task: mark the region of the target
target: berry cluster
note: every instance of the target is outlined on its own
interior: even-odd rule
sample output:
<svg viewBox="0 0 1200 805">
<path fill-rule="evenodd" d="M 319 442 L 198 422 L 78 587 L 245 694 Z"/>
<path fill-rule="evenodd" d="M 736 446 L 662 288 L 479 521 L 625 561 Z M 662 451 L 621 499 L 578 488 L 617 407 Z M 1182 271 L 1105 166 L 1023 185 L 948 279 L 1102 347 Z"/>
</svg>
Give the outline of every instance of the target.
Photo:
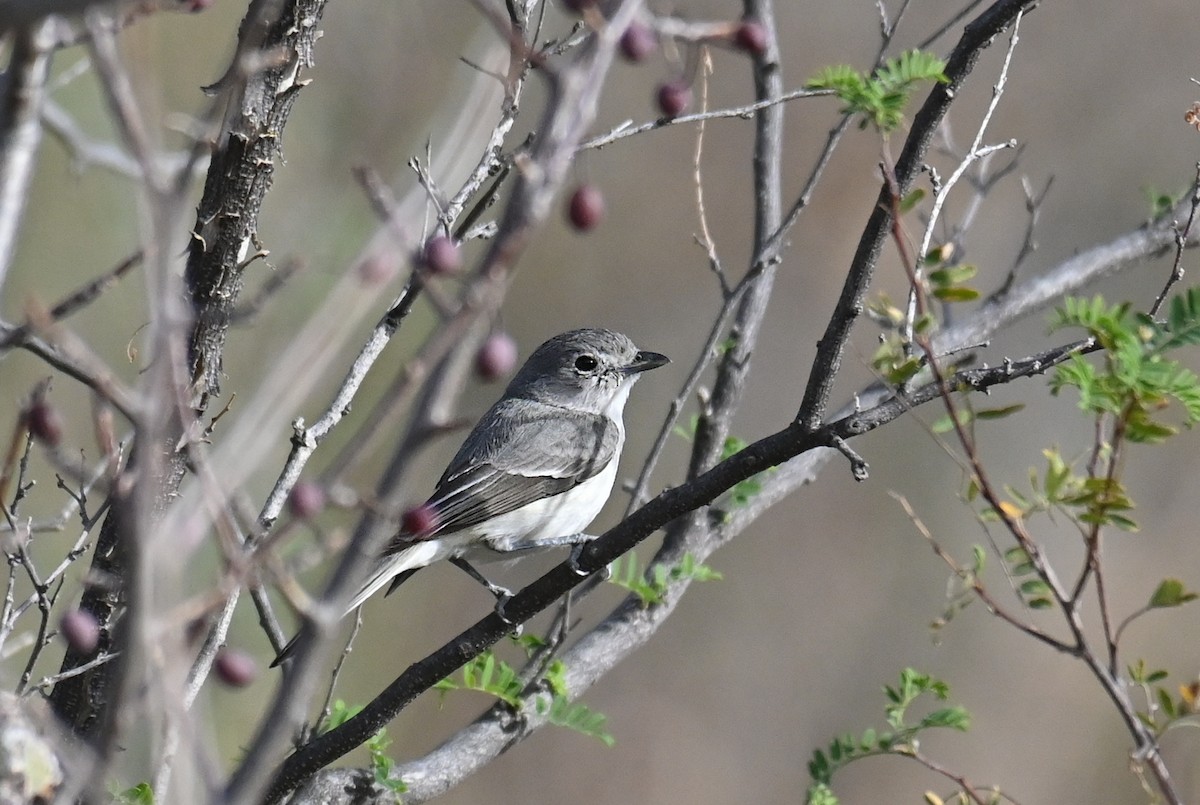
<svg viewBox="0 0 1200 805">
<path fill-rule="evenodd" d="M 566 208 L 567 221 L 578 231 L 585 232 L 595 228 L 604 217 L 605 207 L 603 195 L 595 185 L 585 183 L 578 186 L 569 197 Z M 730 23 L 720 36 L 706 37 L 705 41 L 732 46 L 755 57 L 761 57 L 767 52 L 768 34 L 762 23 L 749 17 L 734 23 Z M 624 31 L 619 41 L 619 52 L 630 63 L 641 63 L 650 58 L 659 48 L 659 34 L 651 22 L 635 20 Z M 683 114 L 690 108 L 693 98 L 691 79 L 685 75 L 666 80 L 658 85 L 655 96 L 657 106 L 664 119 L 672 120 Z M 563 4 L 570 10 L 592 21 L 602 22 L 597 0 L 563 0 Z"/>
</svg>

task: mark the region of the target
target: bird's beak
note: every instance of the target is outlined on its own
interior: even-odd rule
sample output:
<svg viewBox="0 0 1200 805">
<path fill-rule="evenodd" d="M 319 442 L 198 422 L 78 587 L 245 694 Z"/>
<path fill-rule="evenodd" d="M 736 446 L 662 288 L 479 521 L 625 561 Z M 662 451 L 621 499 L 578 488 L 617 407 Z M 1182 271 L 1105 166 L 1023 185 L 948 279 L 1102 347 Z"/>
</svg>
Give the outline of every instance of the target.
<svg viewBox="0 0 1200 805">
<path fill-rule="evenodd" d="M 623 369 L 623 373 L 627 375 L 633 375 L 657 368 L 670 363 L 670 359 L 664 355 L 655 352 L 647 351 L 640 351 L 636 353 L 634 361 Z"/>
</svg>

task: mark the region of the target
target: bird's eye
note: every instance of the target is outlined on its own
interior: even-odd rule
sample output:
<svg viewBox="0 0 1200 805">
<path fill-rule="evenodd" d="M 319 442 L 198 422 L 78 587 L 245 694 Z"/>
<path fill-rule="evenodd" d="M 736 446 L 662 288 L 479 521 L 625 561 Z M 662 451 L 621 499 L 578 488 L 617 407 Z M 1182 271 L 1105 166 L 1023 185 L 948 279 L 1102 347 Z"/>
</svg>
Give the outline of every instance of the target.
<svg viewBox="0 0 1200 805">
<path fill-rule="evenodd" d="M 577 370 L 583 372 L 588 372 L 592 371 L 597 367 L 598 363 L 597 359 L 593 356 L 589 355 L 580 355 L 575 361 L 574 365 Z"/>
</svg>

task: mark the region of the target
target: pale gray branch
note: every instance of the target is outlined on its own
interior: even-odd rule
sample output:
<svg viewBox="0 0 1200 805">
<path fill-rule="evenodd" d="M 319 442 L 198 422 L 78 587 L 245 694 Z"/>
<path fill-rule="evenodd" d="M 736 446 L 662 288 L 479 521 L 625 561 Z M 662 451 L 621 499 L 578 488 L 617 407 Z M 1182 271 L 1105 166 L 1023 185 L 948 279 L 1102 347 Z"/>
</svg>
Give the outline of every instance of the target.
<svg viewBox="0 0 1200 805">
<path fill-rule="evenodd" d="M 40 118 L 51 62 L 49 39 L 52 22 L 43 22 L 38 25 L 16 31 L 8 70 L 4 73 L 0 114 L 0 238 L 0 290 L 14 253 L 35 166 L 37 152 L 42 133 Z"/>
</svg>

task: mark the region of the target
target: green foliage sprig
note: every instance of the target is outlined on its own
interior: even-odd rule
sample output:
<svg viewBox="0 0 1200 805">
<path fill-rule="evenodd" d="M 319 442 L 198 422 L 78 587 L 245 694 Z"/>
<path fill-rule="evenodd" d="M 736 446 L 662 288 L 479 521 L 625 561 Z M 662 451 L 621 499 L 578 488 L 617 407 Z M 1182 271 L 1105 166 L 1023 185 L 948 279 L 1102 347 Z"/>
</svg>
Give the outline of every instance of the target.
<svg viewBox="0 0 1200 805">
<path fill-rule="evenodd" d="M 1127 669 L 1130 681 L 1142 689 L 1148 708 L 1137 712 L 1138 717 L 1156 736 L 1160 736 L 1170 728 L 1186 721 L 1195 725 L 1200 708 L 1200 680 L 1179 685 L 1177 698 L 1166 686 L 1158 684 L 1169 677 L 1168 671 L 1161 669 L 1149 669 L 1144 660 L 1139 659 Z"/>
<path fill-rule="evenodd" d="M 903 122 L 903 111 L 917 84 L 926 81 L 949 83 L 944 71 L 947 63 L 929 52 L 913 50 L 887 60 L 885 64 L 869 75 L 848 65 L 828 66 L 806 83 L 807 88 L 832 90 L 845 105 L 843 112 L 861 116 L 860 128 L 872 125 L 884 135 L 898 128 Z"/>
<path fill-rule="evenodd" d="M 400 779 L 391 777 L 395 762 L 386 752 L 392 741 L 387 735 L 387 728 L 382 728 L 364 744 L 369 754 L 375 784 L 394 796 L 396 803 L 400 802 L 399 795 L 407 791 L 407 785 Z M 335 701 L 331 707 L 329 717 L 322 731 L 327 732 L 341 725 L 361 711 L 362 705 L 350 706 L 340 699 Z"/>
<path fill-rule="evenodd" d="M 560 660 L 553 660 L 541 678 L 550 694 L 534 696 L 534 709 L 537 714 L 545 716 L 549 722 L 599 740 L 607 746 L 612 746 L 616 740 L 606 729 L 607 717 L 578 702 L 572 702 L 567 698 L 566 665 Z M 463 666 L 458 679 L 444 678 L 433 687 L 443 695 L 452 690 L 471 690 L 492 695 L 518 712 L 524 705 L 524 698 L 527 688 L 514 668 L 488 650 Z M 539 639 L 528 641 L 521 639 L 521 644 L 529 651 L 537 650 L 545 644 Z"/>
<path fill-rule="evenodd" d="M 860 736 L 846 735 L 834 739 L 825 750 L 817 749 L 807 765 L 812 782 L 807 793 L 807 805 L 836 805 L 839 801 L 831 788 L 834 775 L 848 764 L 870 757 L 885 755 L 919 758 L 918 744 L 921 734 L 932 729 L 948 728 L 965 732 L 970 726 L 970 714 L 960 706 L 939 707 L 914 721 L 910 720 L 909 709 L 922 697 L 931 697 L 936 701 L 947 701 L 950 688 L 942 681 L 907 667 L 901 672 L 899 685 L 883 687 L 887 702 L 885 706 L 886 730 L 866 729 Z"/>
<path fill-rule="evenodd" d="M 609 582 L 637 596 L 643 607 L 661 603 L 670 585 L 684 579 L 699 581 L 722 580 L 721 573 L 702 563 L 697 562 L 691 554 L 685 554 L 679 564 L 671 567 L 661 564 L 654 565 L 649 573 L 639 562 L 635 551 L 632 550 L 609 565 L 610 576 Z"/>
<path fill-rule="evenodd" d="M 150 784 L 146 782 L 143 782 L 124 790 L 113 794 L 113 802 L 117 805 L 154 805 L 155 801 L 153 790 Z"/>
<path fill-rule="evenodd" d="M 1183 406 L 1185 428 L 1200 420 L 1200 382 L 1195 373 L 1167 357 L 1167 353 L 1182 346 L 1200 344 L 1200 288 L 1193 288 L 1170 301 L 1166 322 L 1159 322 L 1144 314 L 1134 314 L 1129 304 L 1108 306 L 1099 295 L 1091 299 L 1067 299 L 1052 319 L 1052 329 L 1083 328 L 1103 349 L 1102 365 L 1098 367 L 1083 356 L 1077 355 L 1058 367 L 1051 382 L 1051 391 L 1056 394 L 1067 388 L 1075 388 L 1079 394 L 1079 407 L 1097 416 L 1112 415 L 1122 423 L 1123 437 L 1132 442 L 1156 444 L 1177 433 L 1179 428 L 1162 419 L 1161 413 L 1172 400 Z"/>
</svg>

